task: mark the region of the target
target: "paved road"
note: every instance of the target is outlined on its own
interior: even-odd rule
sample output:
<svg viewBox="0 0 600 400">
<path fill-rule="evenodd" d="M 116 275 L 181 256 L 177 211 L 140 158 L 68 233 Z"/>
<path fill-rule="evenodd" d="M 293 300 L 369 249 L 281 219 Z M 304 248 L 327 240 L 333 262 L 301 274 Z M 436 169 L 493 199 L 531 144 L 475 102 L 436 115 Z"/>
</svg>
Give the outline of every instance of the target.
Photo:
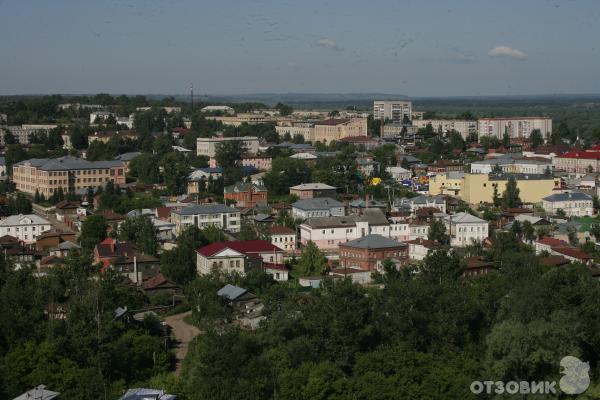
<svg viewBox="0 0 600 400">
<path fill-rule="evenodd" d="M 187 353 L 189 344 L 195 337 L 202 332 L 197 327 L 187 324 L 184 320 L 185 316 L 191 315 L 191 311 L 190 311 L 166 317 L 164 320 L 171 328 L 176 341 L 176 357 L 177 361 L 176 368 L 176 373 L 180 373 L 181 364 Z"/>
</svg>

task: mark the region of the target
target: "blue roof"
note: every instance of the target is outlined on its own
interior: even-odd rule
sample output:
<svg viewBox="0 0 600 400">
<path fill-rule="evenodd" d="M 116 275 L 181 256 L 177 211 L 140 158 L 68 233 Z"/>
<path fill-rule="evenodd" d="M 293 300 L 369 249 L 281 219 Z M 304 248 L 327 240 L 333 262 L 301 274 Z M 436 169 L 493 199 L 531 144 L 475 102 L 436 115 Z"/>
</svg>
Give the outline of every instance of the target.
<svg viewBox="0 0 600 400">
<path fill-rule="evenodd" d="M 229 284 L 227 284 L 227 285 L 220 289 L 217 293 L 218 296 L 227 298 L 229 300 L 235 300 L 247 292 L 247 289 L 242 288 Z"/>
</svg>

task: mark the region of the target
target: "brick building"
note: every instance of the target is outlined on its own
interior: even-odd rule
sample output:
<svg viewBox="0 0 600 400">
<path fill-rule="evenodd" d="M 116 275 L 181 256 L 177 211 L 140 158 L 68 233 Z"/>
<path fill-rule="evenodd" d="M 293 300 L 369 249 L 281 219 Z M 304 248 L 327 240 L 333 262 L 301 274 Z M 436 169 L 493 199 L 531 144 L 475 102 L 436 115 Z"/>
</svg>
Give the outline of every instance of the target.
<svg viewBox="0 0 600 400">
<path fill-rule="evenodd" d="M 268 191 L 264 186 L 251 183 L 238 182 L 238 183 L 228 186 L 224 188 L 224 197 L 225 201 L 229 200 L 234 202 L 237 207 L 248 208 L 252 208 L 258 205 L 266 205 L 267 201 Z"/>
<path fill-rule="evenodd" d="M 399 242 L 377 234 L 371 234 L 339 245 L 340 266 L 347 268 L 357 268 L 370 271 L 375 271 L 377 263 L 386 259 L 404 260 L 408 259 L 408 247 L 405 243 Z"/>
</svg>

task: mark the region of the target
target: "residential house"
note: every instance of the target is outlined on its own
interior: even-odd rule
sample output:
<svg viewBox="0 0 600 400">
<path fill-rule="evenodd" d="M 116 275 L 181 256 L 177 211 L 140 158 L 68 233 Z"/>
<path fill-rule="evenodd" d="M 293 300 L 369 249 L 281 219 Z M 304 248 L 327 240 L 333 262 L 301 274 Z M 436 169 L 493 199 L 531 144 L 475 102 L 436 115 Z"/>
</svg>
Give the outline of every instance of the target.
<svg viewBox="0 0 600 400">
<path fill-rule="evenodd" d="M 4 236 L 7 235 L 12 236 L 25 243 L 34 243 L 40 234 L 51 229 L 51 222 L 34 214 L 19 214 L 17 215 L 13 215 L 0 220 L 0 236 Z"/>
<path fill-rule="evenodd" d="M 393 211 L 408 211 L 413 215 L 417 210 L 427 208 L 433 208 L 437 209 L 441 213 L 447 213 L 446 200 L 445 196 L 437 195 L 432 196 L 428 195 L 420 195 L 412 198 L 408 198 L 396 199 L 393 204 Z"/>
<path fill-rule="evenodd" d="M 408 256 L 410 260 L 421 261 L 428 255 L 429 251 L 434 250 L 440 247 L 439 243 L 422 238 L 418 238 L 405 242 L 408 246 Z"/>
<path fill-rule="evenodd" d="M 320 250 L 332 252 L 337 252 L 339 245 L 352 240 L 371 234 L 378 234 L 385 237 L 390 237 L 390 223 L 380 209 L 368 209 L 360 216 L 356 215 L 327 217 L 318 217 L 310 218 L 299 226 L 301 245 L 305 245 L 310 241 L 314 242 Z"/>
<path fill-rule="evenodd" d="M 133 283 L 140 284 L 145 280 L 159 273 L 160 264 L 160 260 L 153 256 L 145 254 L 136 246 L 132 243 L 128 242 L 122 242 L 109 237 L 98 244 L 94 247 L 93 256 L 94 263 L 101 263 L 103 269 L 110 268 L 123 275 L 129 278 Z"/>
<path fill-rule="evenodd" d="M 323 183 L 306 183 L 290 187 L 290 195 L 294 195 L 298 197 L 298 199 L 308 199 L 313 198 L 324 197 L 335 198 L 337 193 L 337 188 Z"/>
<path fill-rule="evenodd" d="M 340 217 L 345 215 L 344 206 L 341 202 L 327 197 L 318 198 L 309 198 L 300 200 L 292 204 L 292 216 L 295 218 L 300 218 L 305 219 L 319 217 L 339 216 Z"/>
<path fill-rule="evenodd" d="M 150 298 L 154 297 L 159 295 L 162 296 L 166 295 L 171 296 L 179 294 L 182 292 L 182 287 L 163 275 L 162 273 L 159 273 L 154 276 L 142 282 L 141 288 L 146 296 Z"/>
<path fill-rule="evenodd" d="M 118 400 L 177 400 L 177 396 L 166 393 L 164 390 L 151 389 L 147 388 L 133 388 L 135 389 L 130 389 Z"/>
<path fill-rule="evenodd" d="M 264 303 L 253 294 L 246 289 L 228 284 L 217 291 L 217 296 L 226 301 L 233 311 L 234 324 L 238 325 L 242 329 L 254 330 L 258 328 L 261 322 L 267 318 L 263 315 Z"/>
<path fill-rule="evenodd" d="M 295 252 L 296 248 L 296 233 L 294 230 L 284 226 L 271 226 L 269 230 L 272 244 L 280 248 L 289 253 Z"/>
<path fill-rule="evenodd" d="M 402 259 L 406 260 L 408 257 L 408 246 L 404 243 L 376 234 L 371 234 L 343 243 L 339 243 L 340 266 L 346 268 L 356 268 L 368 271 L 375 271 L 378 262 L 387 259 Z"/>
<path fill-rule="evenodd" d="M 239 210 L 222 204 L 193 204 L 178 210 L 173 210 L 171 214 L 171 220 L 175 225 L 175 232 L 178 236 L 183 230 L 192 225 L 202 229 L 210 226 L 214 226 L 232 232 L 239 232 L 241 227 L 241 218 Z"/>
<path fill-rule="evenodd" d="M 388 209 L 388 206 L 386 202 L 377 200 L 369 199 L 365 200 L 361 199 L 356 199 L 349 203 L 350 212 L 360 214 L 362 214 L 364 210 L 372 208 L 376 208 L 381 210 L 385 213 Z"/>
<path fill-rule="evenodd" d="M 76 242 L 76 234 L 70 231 L 54 230 L 49 230 L 37 236 L 36 241 L 36 250 L 46 250 L 58 247 L 61 243 L 66 242 Z"/>
<path fill-rule="evenodd" d="M 463 267 L 462 277 L 472 277 L 486 275 L 489 273 L 498 269 L 493 262 L 485 260 L 480 256 L 474 256 L 466 259 L 466 264 L 464 268 Z"/>
<path fill-rule="evenodd" d="M 237 182 L 236 184 L 224 187 L 224 200 L 233 202 L 237 207 L 246 208 L 253 208 L 258 205 L 266 205 L 267 203 L 268 192 L 266 187 L 249 182 Z"/>
<path fill-rule="evenodd" d="M 340 267 L 332 269 L 328 272 L 328 275 L 334 278 L 350 278 L 353 283 L 362 284 L 368 284 L 372 282 L 372 276 L 373 272 L 370 270 L 366 270 L 358 268 Z M 381 269 L 378 263 L 377 270 Z"/>
<path fill-rule="evenodd" d="M 475 242 L 481 242 L 488 237 L 488 232 L 489 226 L 488 222 L 465 212 L 461 212 L 456 214 L 443 216 L 443 221 L 450 236 L 450 245 L 453 247 L 464 247 Z"/>
<path fill-rule="evenodd" d="M 121 154 L 115 157 L 114 158 L 115 161 L 120 161 L 123 165 L 123 166 L 127 175 L 130 171 L 129 166 L 131 161 L 136 157 L 142 154 L 141 152 L 126 152 L 128 153 Z"/>
<path fill-rule="evenodd" d="M 590 195 L 577 191 L 566 191 L 568 192 L 554 193 L 542 199 L 542 206 L 547 213 L 556 214 L 561 210 L 569 217 L 591 216 L 594 214 L 593 199 Z"/>
<path fill-rule="evenodd" d="M 213 268 L 217 268 L 222 271 L 227 272 L 236 272 L 243 274 L 253 269 L 263 267 L 263 263 L 278 264 L 283 264 L 283 258 L 285 251 L 268 241 L 262 240 L 250 240 L 244 241 L 217 242 L 200 248 L 196 250 L 197 255 L 196 260 L 198 274 L 202 275 L 209 274 Z"/>
<path fill-rule="evenodd" d="M 411 179 L 412 175 L 412 172 L 408 169 L 406 169 L 400 166 L 391 166 L 386 168 L 386 172 L 395 180 L 398 182 L 400 182 Z"/>
<path fill-rule="evenodd" d="M 38 385 L 38 386 L 14 398 L 13 400 L 58 400 L 60 393 L 46 389 L 46 386 L 42 385 Z"/>
</svg>

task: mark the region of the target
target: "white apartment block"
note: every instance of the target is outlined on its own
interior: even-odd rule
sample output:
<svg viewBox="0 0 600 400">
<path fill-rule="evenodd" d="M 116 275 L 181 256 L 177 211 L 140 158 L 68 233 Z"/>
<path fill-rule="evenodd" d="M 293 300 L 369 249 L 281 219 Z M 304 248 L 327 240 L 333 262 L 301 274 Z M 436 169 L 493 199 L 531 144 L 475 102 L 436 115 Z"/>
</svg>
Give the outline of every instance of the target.
<svg viewBox="0 0 600 400">
<path fill-rule="evenodd" d="M 57 127 L 59 125 L 51 124 L 25 124 L 18 126 L 7 126 L 0 128 L 0 145 L 5 146 L 5 141 L 4 137 L 6 133 L 6 130 L 11 133 L 19 144 L 29 144 L 30 140 L 30 136 L 36 133 L 43 133 L 47 134 L 51 130 Z"/>
<path fill-rule="evenodd" d="M 331 251 L 338 251 L 338 245 L 371 234 L 378 234 L 385 237 L 390 237 L 390 224 L 381 210 L 377 209 L 366 209 L 362 216 L 354 215 L 346 217 L 328 217 L 312 218 L 300 225 L 300 241 L 303 246 L 309 241 L 313 241 L 320 250 Z"/>
<path fill-rule="evenodd" d="M 450 245 L 453 247 L 464 247 L 475 242 L 480 242 L 487 238 L 489 226 L 488 222 L 484 220 L 467 213 L 462 212 L 452 215 L 448 215 L 443 218 L 443 221 L 450 236 Z"/>
<path fill-rule="evenodd" d="M 202 205 L 194 204 L 177 211 L 173 211 L 171 215 L 171 222 L 175 224 L 175 233 L 178 235 L 189 226 L 195 226 L 201 229 L 211 226 L 215 226 L 221 229 L 233 232 L 239 232 L 241 228 L 241 216 L 239 210 L 222 204 L 206 204 Z"/>
<path fill-rule="evenodd" d="M 542 199 L 542 206 L 547 213 L 556 214 L 560 210 L 564 211 L 566 216 L 571 217 L 591 216 L 594 214 L 593 201 L 593 197 L 582 192 L 564 192 L 562 193 L 555 193 Z"/>
<path fill-rule="evenodd" d="M 548 170 L 552 171 L 552 161 L 549 159 L 518 157 L 507 155 L 502 157 L 491 158 L 471 163 L 470 168 L 470 172 L 473 174 L 488 174 L 492 172 L 496 166 L 500 167 L 504 173 L 535 174 L 543 174 Z"/>
<path fill-rule="evenodd" d="M 20 241 L 27 243 L 34 243 L 37 237 L 42 233 L 51 229 L 51 222 L 34 214 L 28 214 L 26 215 L 20 214 L 10 216 L 0 221 L 0 236 L 8 235 L 16 238 Z"/>
<path fill-rule="evenodd" d="M 512 138 L 523 138 L 528 139 L 532 131 L 538 129 L 545 140 L 548 140 L 552 131 L 552 119 L 545 117 L 508 117 L 504 118 L 483 118 L 478 120 L 478 130 L 479 138 L 486 137 L 495 137 L 499 139 L 503 138 L 505 131 Z"/>
<path fill-rule="evenodd" d="M 390 120 L 395 123 L 402 123 L 405 118 L 412 119 L 412 101 L 392 100 L 394 101 L 374 101 L 373 111 L 374 119 L 385 120 Z"/>
<path fill-rule="evenodd" d="M 471 135 L 478 135 L 478 121 L 470 120 L 433 119 L 422 120 L 412 120 L 413 125 L 420 129 L 426 128 L 430 124 L 434 132 L 440 132 L 445 134 L 453 130 L 458 132 L 465 140 Z"/>
<path fill-rule="evenodd" d="M 97 111 L 95 112 L 91 112 L 90 115 L 90 119 L 89 123 L 91 124 L 95 124 L 97 122 L 95 121 L 103 122 L 107 120 L 111 116 L 116 118 L 116 114 L 106 111 Z"/>
<path fill-rule="evenodd" d="M 282 136 L 289 133 L 292 138 L 297 135 L 301 135 L 306 142 L 317 142 L 327 143 L 349 137 L 367 136 L 367 118 L 332 118 L 311 123 L 304 122 L 291 124 L 287 123 L 276 127 L 277 133 Z"/>
<path fill-rule="evenodd" d="M 243 137 L 222 137 L 200 138 L 197 139 L 197 152 L 196 150 L 198 156 L 206 156 L 210 158 L 214 158 L 216 153 L 217 145 L 228 141 L 242 141 L 246 148 L 246 152 L 249 153 L 256 154 L 259 149 L 259 140 L 257 137 L 245 136 Z"/>
</svg>

